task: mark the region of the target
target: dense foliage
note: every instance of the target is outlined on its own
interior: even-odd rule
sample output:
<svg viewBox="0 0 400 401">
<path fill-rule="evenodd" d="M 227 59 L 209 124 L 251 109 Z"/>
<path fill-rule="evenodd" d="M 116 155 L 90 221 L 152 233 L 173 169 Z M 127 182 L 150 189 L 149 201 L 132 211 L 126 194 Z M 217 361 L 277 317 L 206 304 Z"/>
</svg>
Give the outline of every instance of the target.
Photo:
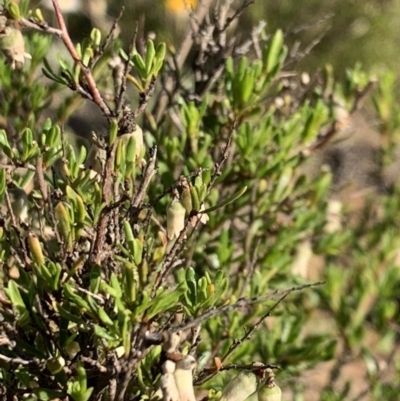
<svg viewBox="0 0 400 401">
<path fill-rule="evenodd" d="M 30 10 L 29 1 L 5 1 L 0 36 L 1 116 L 0 223 L 1 298 L 0 387 L 3 399 L 40 399 L 107 400 L 160 399 L 168 360 L 178 364 L 187 353 L 199 362 L 193 381 L 199 394 L 218 401 L 230 377 L 252 370 L 274 386 L 273 368 L 286 400 L 312 394 L 316 373 L 323 365 L 326 376 L 315 400 L 396 399 L 400 387 L 398 293 L 400 278 L 398 246 L 400 228 L 396 220 L 400 210 L 399 186 L 395 182 L 354 208 L 331 192 L 333 176 L 327 164 L 306 174 L 307 164 L 351 127 L 352 118 L 369 99 L 379 122 L 377 167 L 382 177 L 395 160 L 400 122 L 397 104 L 391 91 L 396 77 L 390 73 L 375 78 L 356 68 L 348 69 L 343 81 L 337 82 L 329 65 L 310 75 L 296 70 L 297 63 L 309 53 L 310 48 L 285 45 L 284 31 L 270 32 L 261 21 L 248 36 L 237 36 L 233 23 L 248 7 L 219 4 L 207 19 L 201 8 L 193 17 L 192 32 L 176 50 L 134 31 L 129 45 L 117 37 L 117 21 L 108 33 L 94 27 L 84 40 L 74 43 L 55 0 L 55 27 L 46 21 L 39 9 Z M 99 110 L 98 124 L 71 132 L 69 123 L 78 112 L 91 122 L 89 103 Z M 344 369 L 357 360 L 364 375 L 362 385 L 356 385 Z M 259 401 L 269 401 L 260 387 Z M 181 333 L 177 344 L 172 339 L 175 333 Z M 224 393 L 222 399 L 233 400 Z"/>
</svg>

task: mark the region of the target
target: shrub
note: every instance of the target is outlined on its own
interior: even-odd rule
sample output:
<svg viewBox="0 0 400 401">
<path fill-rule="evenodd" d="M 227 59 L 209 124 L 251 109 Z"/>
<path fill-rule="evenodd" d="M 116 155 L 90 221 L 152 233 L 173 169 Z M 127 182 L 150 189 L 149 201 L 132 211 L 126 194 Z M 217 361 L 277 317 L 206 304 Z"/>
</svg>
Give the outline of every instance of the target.
<svg viewBox="0 0 400 401">
<path fill-rule="evenodd" d="M 341 347 L 336 354 L 338 365 L 321 397 L 325 399 L 345 399 L 350 386 L 335 390 L 336 373 L 350 354 L 365 356 L 371 383 L 367 390 L 379 396 L 393 397 L 398 384 L 380 383 L 375 354 L 363 345 L 369 323 L 390 349 L 396 336 L 386 328 L 385 319 L 395 319 L 397 308 L 394 296 L 398 283 L 398 269 L 394 261 L 398 231 L 392 219 L 400 210 L 396 195 L 385 197 L 377 217 L 373 208 L 365 208 L 365 215 L 353 228 L 334 210 L 330 192 L 332 173 L 325 166 L 311 178 L 303 172 L 308 159 L 340 132 L 368 95 L 376 81 L 358 69 L 349 70 L 344 83 L 335 83 L 329 67 L 311 76 L 291 69 L 302 56 L 302 49 L 285 47 L 282 30 L 269 35 L 262 23 L 254 28 L 252 37 L 242 39 L 227 29 L 248 4 L 231 11 L 226 4 L 216 9 L 215 19 L 202 21 L 200 9 L 193 31 L 176 54 L 167 55 L 167 44 L 138 39 L 136 32 L 127 48 L 112 32 L 104 34 L 97 27 L 81 43 L 73 44 L 55 0 L 54 5 L 59 28 L 49 26 L 39 10 L 29 11 L 27 1 L 5 3 L 1 46 L 5 57 L 0 65 L 3 126 L 0 137 L 3 159 L 0 174 L 0 195 L 4 206 L 0 235 L 2 272 L 1 321 L 1 387 L 4 398 L 98 400 L 160 399 L 159 387 L 168 388 L 171 373 L 194 361 L 182 355 L 195 355 L 199 365 L 193 382 L 208 390 L 208 398 L 219 399 L 226 380 L 223 370 L 252 370 L 274 387 L 273 369 L 279 367 L 283 390 L 301 394 L 304 386 L 289 381 L 321 362 L 334 358 L 336 343 Z M 92 138 L 71 136 L 64 123 L 83 102 L 93 102 L 106 119 L 106 133 L 92 132 Z M 393 100 L 388 97 L 389 74 L 380 84 L 374 100 L 386 136 L 397 130 Z M 311 250 L 323 256 L 327 268 L 312 282 L 306 270 Z M 328 311 L 337 329 L 314 327 L 318 314 Z M 50 58 L 52 40 L 61 42 L 66 50 L 53 63 Z M 22 27 L 25 47 L 9 38 Z M 390 151 L 386 141 L 382 146 L 382 155 Z M 259 389 L 260 400 L 270 392 Z"/>
</svg>

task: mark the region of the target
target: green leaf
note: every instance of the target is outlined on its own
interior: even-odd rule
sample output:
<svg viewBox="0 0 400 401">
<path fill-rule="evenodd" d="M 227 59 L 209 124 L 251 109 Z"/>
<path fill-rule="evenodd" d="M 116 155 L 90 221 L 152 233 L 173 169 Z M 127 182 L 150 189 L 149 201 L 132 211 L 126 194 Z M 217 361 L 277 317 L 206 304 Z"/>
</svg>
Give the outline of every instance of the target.
<svg viewBox="0 0 400 401">
<path fill-rule="evenodd" d="M 150 303 L 150 307 L 147 313 L 147 317 L 150 319 L 155 316 L 160 312 L 164 312 L 174 307 L 176 307 L 180 297 L 186 292 L 187 288 L 186 283 L 181 283 L 174 290 L 169 292 L 163 291 L 153 299 Z"/>
<path fill-rule="evenodd" d="M 16 339 L 16 345 L 17 349 L 22 350 L 27 353 L 35 357 L 42 359 L 46 358 L 46 355 L 44 354 L 38 349 L 32 345 L 20 339 Z"/>
<path fill-rule="evenodd" d="M 166 53 L 166 44 L 164 43 L 159 43 L 157 47 L 154 63 L 153 72 L 152 70 L 153 75 L 157 76 L 163 65 Z"/>
<path fill-rule="evenodd" d="M 26 306 L 22 298 L 17 284 L 14 280 L 10 280 L 8 284 L 8 289 L 7 293 L 12 303 L 17 309 L 20 314 L 21 314 L 26 311 Z"/>
<path fill-rule="evenodd" d="M 187 288 L 188 288 L 186 293 L 187 295 L 189 305 L 194 306 L 196 305 L 197 297 L 197 285 L 195 276 L 195 272 L 193 268 L 189 267 L 186 272 L 186 278 Z"/>
<path fill-rule="evenodd" d="M 0 170 L 0 197 L 5 193 L 6 185 L 6 170 L 2 168 Z"/>
<path fill-rule="evenodd" d="M 115 341 L 116 339 L 115 337 L 110 334 L 109 333 L 107 330 L 102 327 L 98 325 L 94 325 L 94 334 L 99 337 L 111 341 Z"/>
<path fill-rule="evenodd" d="M 114 273 L 112 273 L 110 278 L 112 289 L 113 287 L 117 294 L 117 297 L 122 297 L 122 289 L 120 285 L 119 280 L 116 274 Z"/>
<path fill-rule="evenodd" d="M 45 401 L 49 400 L 60 399 L 65 397 L 65 394 L 59 391 L 43 388 L 33 388 L 33 393 L 41 400 Z"/>
<path fill-rule="evenodd" d="M 8 141 L 6 131 L 4 130 L 0 130 L 0 147 L 6 155 L 7 156 L 12 159 L 14 157 L 14 153 L 11 149 Z"/>
<path fill-rule="evenodd" d="M 121 297 L 121 293 L 113 288 L 113 287 L 107 284 L 106 282 L 102 281 L 101 280 L 100 286 L 101 290 L 114 298 L 119 298 Z"/>
<path fill-rule="evenodd" d="M 69 312 L 69 311 L 59 304 L 57 302 L 57 310 L 61 317 L 67 320 L 78 324 L 82 324 L 84 323 L 83 319 L 82 319 L 74 313 Z"/>
<path fill-rule="evenodd" d="M 278 62 L 278 57 L 283 45 L 283 40 L 284 38 L 282 30 L 277 30 L 277 31 L 272 39 L 269 44 L 268 49 L 266 60 L 263 61 L 266 63 L 266 72 L 269 73 L 271 72 Z"/>
<path fill-rule="evenodd" d="M 113 145 L 117 136 L 118 130 L 118 121 L 114 118 L 109 121 L 110 125 L 109 130 L 109 145 Z"/>
<path fill-rule="evenodd" d="M 145 63 L 143 59 L 140 55 L 139 53 L 135 52 L 132 57 L 132 61 L 134 66 L 138 73 L 141 78 L 145 79 L 146 77 L 146 68 Z"/>
<path fill-rule="evenodd" d="M 97 294 L 99 290 L 101 281 L 101 268 L 99 265 L 95 264 L 91 270 L 90 275 L 90 291 L 95 294 Z"/>
<path fill-rule="evenodd" d="M 156 54 L 155 49 L 154 43 L 151 39 L 147 41 L 146 52 L 146 58 L 145 62 L 146 70 L 146 78 L 150 78 L 151 73 L 154 62 L 154 58 Z"/>
<path fill-rule="evenodd" d="M 103 307 L 99 307 L 97 312 L 100 319 L 105 325 L 112 327 L 114 326 L 114 322 L 108 315 Z"/>
<path fill-rule="evenodd" d="M 80 400 L 81 401 L 87 401 L 89 400 L 94 389 L 95 388 L 91 387 L 87 389 L 84 393 L 84 394 L 81 395 Z"/>
<path fill-rule="evenodd" d="M 237 199 L 244 194 L 247 189 L 247 186 L 245 186 L 220 203 L 201 212 L 204 213 L 209 213 L 213 211 L 223 207 L 233 202 Z"/>
</svg>

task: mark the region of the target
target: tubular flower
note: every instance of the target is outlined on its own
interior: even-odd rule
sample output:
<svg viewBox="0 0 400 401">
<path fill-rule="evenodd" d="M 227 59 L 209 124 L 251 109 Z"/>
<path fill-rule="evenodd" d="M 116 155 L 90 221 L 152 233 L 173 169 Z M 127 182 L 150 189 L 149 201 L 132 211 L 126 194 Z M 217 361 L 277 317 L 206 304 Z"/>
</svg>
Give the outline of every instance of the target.
<svg viewBox="0 0 400 401">
<path fill-rule="evenodd" d="M 5 27 L 0 33 L 0 48 L 10 64 L 12 69 L 20 68 L 24 63 L 26 58 L 31 59 L 31 55 L 25 52 L 24 40 L 23 36 L 20 31 L 12 27 Z"/>
<path fill-rule="evenodd" d="M 167 208 L 167 235 L 169 240 L 176 238 L 178 238 L 180 233 L 184 227 L 185 215 L 185 209 L 179 200 L 173 200 Z"/>
</svg>

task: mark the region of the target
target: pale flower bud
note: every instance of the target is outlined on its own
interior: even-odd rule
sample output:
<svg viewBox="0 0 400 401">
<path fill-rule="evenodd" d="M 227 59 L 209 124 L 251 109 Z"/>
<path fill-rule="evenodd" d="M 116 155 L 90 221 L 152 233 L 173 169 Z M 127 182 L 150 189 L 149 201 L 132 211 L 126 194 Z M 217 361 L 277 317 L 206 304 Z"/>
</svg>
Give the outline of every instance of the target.
<svg viewBox="0 0 400 401">
<path fill-rule="evenodd" d="M 25 191 L 21 188 L 16 186 L 11 187 L 8 191 L 13 212 L 18 222 L 28 223 L 28 215 L 29 217 L 28 211 L 29 203 L 28 198 Z"/>
<path fill-rule="evenodd" d="M 265 384 L 260 387 L 258 391 L 258 400 L 261 401 L 281 401 L 282 396 L 282 392 L 280 388 L 276 385 L 273 372 L 268 370 L 265 372 L 269 375 L 266 380 Z"/>
<path fill-rule="evenodd" d="M 96 144 L 92 144 L 87 159 L 85 163 L 85 167 L 91 169 L 91 179 L 96 177 L 100 180 L 103 173 L 103 169 L 106 162 L 106 150 L 99 148 Z"/>
<path fill-rule="evenodd" d="M 258 380 L 254 373 L 250 371 L 242 371 L 228 383 L 222 394 L 221 401 L 243 401 L 256 391 L 258 383 Z"/>
<path fill-rule="evenodd" d="M 33 261 L 38 265 L 41 265 L 45 263 L 45 259 L 42 250 L 40 242 L 38 238 L 39 237 L 37 237 L 33 235 L 29 235 L 28 238 L 28 243 L 29 247 L 32 257 Z"/>
<path fill-rule="evenodd" d="M 24 64 L 25 58 L 31 58 L 31 55 L 25 52 L 24 41 L 23 36 L 20 31 L 12 27 L 5 27 L 0 34 L 0 48 L 10 64 L 12 69 L 19 68 Z"/>
<path fill-rule="evenodd" d="M 180 401 L 179 395 L 174 376 L 175 368 L 175 364 L 172 360 L 168 360 L 164 362 L 162 369 L 163 369 L 163 374 L 161 378 L 160 385 L 163 397 L 163 401 Z"/>
<path fill-rule="evenodd" d="M 186 355 L 185 357 L 176 363 L 176 367 L 174 373 L 174 377 L 179 396 L 179 401 L 196 401 L 193 386 L 193 376 L 192 372 L 196 365 L 196 359 L 190 355 Z"/>
<path fill-rule="evenodd" d="M 135 146 L 136 144 L 135 151 L 135 158 L 138 159 L 141 155 L 144 146 L 143 133 L 141 128 L 137 125 L 136 124 L 135 129 L 135 130 L 129 133 L 124 134 L 119 137 L 119 140 L 123 140 L 126 145 L 132 136 L 135 140 Z"/>
<path fill-rule="evenodd" d="M 183 230 L 185 221 L 185 209 L 181 202 L 177 200 L 173 200 L 167 207 L 167 236 L 169 240 L 179 237 L 180 232 Z"/>
</svg>

